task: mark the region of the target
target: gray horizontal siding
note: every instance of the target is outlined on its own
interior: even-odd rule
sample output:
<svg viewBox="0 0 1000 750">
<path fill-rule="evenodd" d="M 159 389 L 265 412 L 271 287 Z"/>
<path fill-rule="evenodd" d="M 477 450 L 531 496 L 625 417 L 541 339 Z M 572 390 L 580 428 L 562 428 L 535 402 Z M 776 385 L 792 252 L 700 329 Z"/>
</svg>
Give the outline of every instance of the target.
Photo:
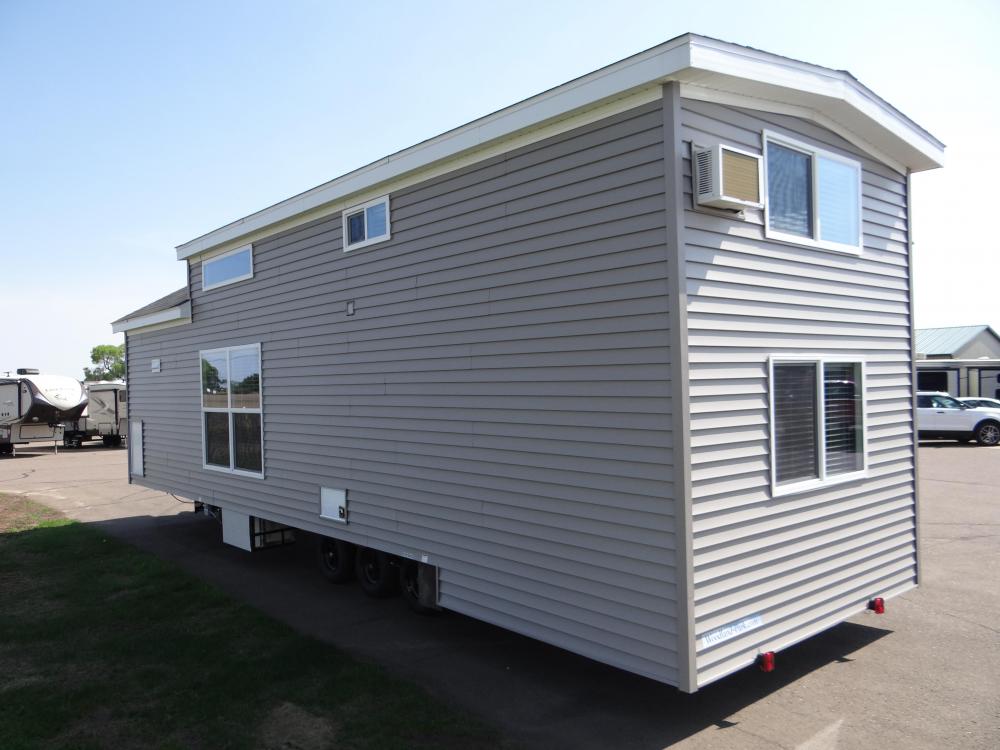
<svg viewBox="0 0 1000 750">
<path fill-rule="evenodd" d="M 685 100 L 683 140 L 704 143 L 719 141 L 760 154 L 763 129 L 775 130 L 862 161 L 864 249 L 860 258 L 765 240 L 760 212 L 748 210 L 745 222 L 688 209 L 685 222 L 690 373 L 694 570 L 698 681 L 701 686 L 751 662 L 758 651 L 778 649 L 839 622 L 859 610 L 872 595 L 890 596 L 915 584 L 914 439 L 911 417 L 911 353 L 905 177 L 861 154 L 837 136 L 817 126 L 792 118 Z M 773 355 L 805 353 L 863 357 L 867 364 L 869 479 L 773 499 L 770 488 L 767 359 Z M 763 617 L 763 627 L 707 648 L 703 634 L 757 613 Z M 685 186 L 690 195 L 690 161 L 686 161 Z"/>
<path fill-rule="evenodd" d="M 674 541 L 662 120 L 658 102 L 391 195 L 392 241 L 344 254 L 339 219 L 324 219 L 254 244 L 254 279 L 202 293 L 199 262 L 190 266 L 193 324 L 129 337 L 131 413 L 144 422 L 147 485 L 401 554 L 426 554 L 439 568 L 442 605 L 666 682 L 676 682 Z M 265 480 L 239 478 L 202 469 L 197 351 L 252 342 L 262 342 Z M 319 486 L 348 487 L 351 524 L 345 528 L 318 519 Z M 151 357 L 161 358 L 162 372 L 149 372 Z M 346 301 L 355 300 L 357 315 L 344 316 Z"/>
</svg>

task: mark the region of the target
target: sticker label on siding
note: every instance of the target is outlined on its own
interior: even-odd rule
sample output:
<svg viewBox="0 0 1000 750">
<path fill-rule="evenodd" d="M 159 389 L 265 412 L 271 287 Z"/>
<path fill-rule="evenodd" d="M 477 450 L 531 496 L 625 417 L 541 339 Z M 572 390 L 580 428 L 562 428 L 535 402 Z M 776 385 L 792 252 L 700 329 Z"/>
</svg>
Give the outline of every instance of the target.
<svg viewBox="0 0 1000 750">
<path fill-rule="evenodd" d="M 712 646 L 731 639 L 746 632 L 760 627 L 763 623 L 763 617 L 759 614 L 755 614 L 744 619 L 721 627 L 707 633 L 702 637 L 703 647 Z"/>
</svg>

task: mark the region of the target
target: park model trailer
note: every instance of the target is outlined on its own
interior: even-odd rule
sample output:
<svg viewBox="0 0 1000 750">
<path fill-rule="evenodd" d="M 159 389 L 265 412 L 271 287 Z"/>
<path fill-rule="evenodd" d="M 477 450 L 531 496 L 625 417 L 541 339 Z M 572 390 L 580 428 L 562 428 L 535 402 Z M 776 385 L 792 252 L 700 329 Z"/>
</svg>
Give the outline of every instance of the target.
<svg viewBox="0 0 1000 750">
<path fill-rule="evenodd" d="M 84 441 L 101 439 L 105 447 L 120 446 L 127 433 L 128 416 L 126 383 L 118 381 L 84 382 L 88 398 L 87 406 L 78 419 L 64 424 L 63 441 L 65 445 L 79 447 Z"/>
<path fill-rule="evenodd" d="M 329 576 L 347 577 L 346 558 L 356 544 L 364 586 L 379 593 L 387 555 L 402 563 L 412 596 L 690 691 L 834 625 L 918 584 L 910 258 L 910 173 L 941 166 L 943 145 L 848 74 L 698 36 L 685 35 L 372 164 L 179 246 L 189 279 L 185 288 L 113 323 L 127 338 L 132 481 L 223 509 L 223 538 L 248 548 L 262 521 L 323 535 Z"/>
<path fill-rule="evenodd" d="M 65 422 L 77 419 L 87 406 L 86 392 L 79 381 L 65 376 L 41 375 L 37 369 L 22 368 L 17 370 L 17 377 L 0 377 L 0 455 L 13 454 L 15 444 L 34 442 L 61 440 L 63 436 L 63 426 Z"/>
</svg>

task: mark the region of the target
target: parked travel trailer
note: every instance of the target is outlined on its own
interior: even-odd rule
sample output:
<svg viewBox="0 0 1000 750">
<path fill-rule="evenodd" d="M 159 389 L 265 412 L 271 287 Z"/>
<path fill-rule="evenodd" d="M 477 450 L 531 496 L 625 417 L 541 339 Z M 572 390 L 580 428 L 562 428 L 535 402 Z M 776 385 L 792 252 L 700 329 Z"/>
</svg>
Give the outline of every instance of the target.
<svg viewBox="0 0 1000 750">
<path fill-rule="evenodd" d="M 101 439 L 106 447 L 120 446 L 127 433 L 128 414 L 126 383 L 118 381 L 84 382 L 88 397 L 88 404 L 80 418 L 64 425 L 63 445 L 78 447 L 85 441 Z"/>
<path fill-rule="evenodd" d="M 319 534 L 322 569 L 335 582 L 358 574 L 365 591 L 381 596 L 394 590 L 398 572 L 414 605 L 460 612 L 690 692 L 754 662 L 773 667 L 774 653 L 867 610 L 875 612 L 919 582 L 910 247 L 910 174 L 942 165 L 943 144 L 849 74 L 699 36 L 685 35 L 405 150 L 180 245 L 188 285 L 112 324 L 126 335 L 130 416 L 130 481 L 221 509 L 224 540 L 249 549 L 262 533 L 285 527 Z"/>
<path fill-rule="evenodd" d="M 37 369 L 23 368 L 17 370 L 17 377 L 0 377 L 0 455 L 13 454 L 15 444 L 26 444 L 32 442 L 55 441 L 63 439 L 63 423 L 77 419 L 87 406 L 87 396 L 80 382 L 70 377 L 39 374 Z"/>
</svg>

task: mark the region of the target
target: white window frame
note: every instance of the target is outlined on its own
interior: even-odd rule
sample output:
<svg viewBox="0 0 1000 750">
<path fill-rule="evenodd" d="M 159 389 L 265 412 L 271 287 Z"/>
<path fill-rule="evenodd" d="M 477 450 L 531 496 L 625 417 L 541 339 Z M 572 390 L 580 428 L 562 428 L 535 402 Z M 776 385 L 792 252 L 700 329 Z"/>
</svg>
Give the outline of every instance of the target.
<svg viewBox="0 0 1000 750">
<path fill-rule="evenodd" d="M 343 252 L 348 252 L 382 242 L 388 241 L 391 237 L 390 196 L 386 195 L 352 207 L 342 212 Z M 386 224 L 386 230 L 384 234 L 369 238 L 367 223 L 367 209 L 380 204 L 385 204 Z M 348 245 L 349 233 L 347 217 L 359 213 L 363 213 L 365 224 L 365 240 Z"/>
<path fill-rule="evenodd" d="M 229 251 L 206 258 L 202 259 L 202 291 L 207 291 L 225 286 L 252 278 L 254 274 L 253 244 L 249 243 Z M 250 267 L 249 273 L 213 284 L 205 285 L 205 265 L 240 253 L 249 251 Z"/>
<path fill-rule="evenodd" d="M 260 343 L 244 345 L 236 345 L 229 347 L 222 347 L 199 351 L 198 386 L 201 417 L 201 453 L 203 469 L 229 474 L 260 479 L 265 477 L 263 438 L 263 370 Z M 251 349 L 256 351 L 260 370 L 259 391 L 259 406 L 255 408 L 232 408 L 231 367 L 231 352 Z M 233 414 L 260 414 L 261 471 L 259 473 L 235 468 Z M 228 407 L 204 407 L 204 400 L 201 364 L 204 355 L 218 354 L 225 353 L 227 361 L 227 376 L 229 383 L 227 393 Z M 225 413 L 229 415 L 229 450 L 230 464 L 229 468 L 208 464 L 206 458 L 205 413 Z"/>
<path fill-rule="evenodd" d="M 773 355 L 768 360 L 768 406 L 770 465 L 770 480 L 772 497 L 778 497 L 866 478 L 869 476 L 868 422 L 867 395 L 868 386 L 866 360 L 856 355 L 841 357 L 825 355 Z M 777 480 L 777 463 L 775 427 L 774 370 L 777 364 L 816 364 L 817 432 L 819 477 L 781 484 Z M 826 363 L 859 365 L 861 381 L 861 403 L 862 469 L 852 472 L 827 476 L 826 461 L 826 433 L 824 387 L 824 372 Z"/>
<path fill-rule="evenodd" d="M 862 167 L 861 162 L 766 129 L 763 133 L 764 211 L 764 223 L 765 237 L 775 241 L 859 256 L 863 250 L 863 222 Z M 770 225 L 769 186 L 769 172 L 767 154 L 768 143 L 773 143 L 811 156 L 811 197 L 810 214 L 813 235 L 809 237 L 773 230 Z M 817 157 L 821 157 L 853 167 L 857 173 L 858 217 L 858 233 L 856 245 L 840 243 L 820 239 L 821 233 L 819 210 L 818 171 Z"/>
</svg>

